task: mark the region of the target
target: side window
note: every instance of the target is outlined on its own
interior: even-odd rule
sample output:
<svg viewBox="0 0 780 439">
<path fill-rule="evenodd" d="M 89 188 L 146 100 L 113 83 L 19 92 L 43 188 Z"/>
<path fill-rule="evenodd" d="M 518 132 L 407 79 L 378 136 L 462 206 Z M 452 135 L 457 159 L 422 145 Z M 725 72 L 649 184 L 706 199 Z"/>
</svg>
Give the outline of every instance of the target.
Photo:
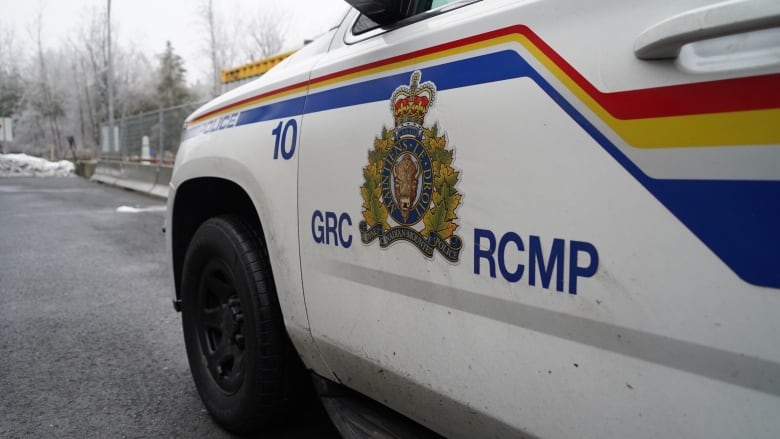
<svg viewBox="0 0 780 439">
<path fill-rule="evenodd" d="M 421 0 L 417 3 L 415 15 L 399 22 L 400 25 L 408 24 L 426 18 L 420 14 L 423 14 L 430 11 L 434 11 L 444 6 L 454 3 L 460 3 L 464 5 L 478 0 L 465 1 L 463 0 Z M 359 35 L 378 28 L 378 24 L 365 15 L 361 14 L 355 22 L 352 28 L 352 35 Z"/>
<path fill-rule="evenodd" d="M 417 6 L 417 14 L 418 14 L 444 6 L 451 3 L 454 3 L 459 0 L 420 0 Z"/>
<path fill-rule="evenodd" d="M 442 6 L 453 2 L 456 0 L 433 0 L 431 3 L 430 9 L 435 9 Z"/>
<path fill-rule="evenodd" d="M 359 35 L 379 27 L 379 25 L 365 15 L 361 14 L 355 22 L 352 29 L 352 35 Z"/>
</svg>

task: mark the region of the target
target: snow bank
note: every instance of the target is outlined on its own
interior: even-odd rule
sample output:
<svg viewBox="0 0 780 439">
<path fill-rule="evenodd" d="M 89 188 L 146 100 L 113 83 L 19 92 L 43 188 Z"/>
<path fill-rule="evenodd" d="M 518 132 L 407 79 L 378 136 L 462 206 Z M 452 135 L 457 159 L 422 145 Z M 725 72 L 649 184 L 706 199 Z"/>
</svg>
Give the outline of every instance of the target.
<svg viewBox="0 0 780 439">
<path fill-rule="evenodd" d="M 65 160 L 57 162 L 51 162 L 47 160 L 26 155 L 27 154 L 0 154 L 0 177 L 18 176 L 23 177 L 49 177 L 51 176 L 62 177 L 74 175 L 75 167 L 73 163 Z"/>
<path fill-rule="evenodd" d="M 132 213 L 153 212 L 159 212 L 166 211 L 166 206 L 152 206 L 143 208 L 127 206 L 119 206 L 116 210 L 116 212 L 123 213 Z"/>
</svg>

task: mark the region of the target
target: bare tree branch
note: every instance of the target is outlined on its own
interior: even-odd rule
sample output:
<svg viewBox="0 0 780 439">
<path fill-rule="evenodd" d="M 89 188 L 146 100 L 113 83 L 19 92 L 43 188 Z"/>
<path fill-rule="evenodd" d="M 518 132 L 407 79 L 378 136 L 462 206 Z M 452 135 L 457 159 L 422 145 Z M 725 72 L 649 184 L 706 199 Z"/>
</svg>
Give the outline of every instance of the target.
<svg viewBox="0 0 780 439">
<path fill-rule="evenodd" d="M 251 21 L 247 29 L 247 33 L 251 38 L 252 44 L 246 49 L 249 60 L 259 60 L 281 52 L 288 29 L 286 17 L 277 8 L 266 8 Z"/>
</svg>

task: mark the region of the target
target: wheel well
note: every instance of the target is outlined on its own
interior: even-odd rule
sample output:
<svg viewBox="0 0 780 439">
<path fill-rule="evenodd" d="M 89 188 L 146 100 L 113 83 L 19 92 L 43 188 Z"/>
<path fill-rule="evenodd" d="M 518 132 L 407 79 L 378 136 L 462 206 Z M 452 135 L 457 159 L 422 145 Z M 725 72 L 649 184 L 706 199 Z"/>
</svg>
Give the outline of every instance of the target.
<svg viewBox="0 0 780 439">
<path fill-rule="evenodd" d="M 248 195 L 240 186 L 231 181 L 219 178 L 205 177 L 186 181 L 177 188 L 173 209 L 171 229 L 172 235 L 172 253 L 175 287 L 177 302 L 181 297 L 180 284 L 185 255 L 191 239 L 199 226 L 208 219 L 215 216 L 232 213 L 238 214 L 259 227 L 262 234 L 262 227 L 255 207 Z"/>
</svg>

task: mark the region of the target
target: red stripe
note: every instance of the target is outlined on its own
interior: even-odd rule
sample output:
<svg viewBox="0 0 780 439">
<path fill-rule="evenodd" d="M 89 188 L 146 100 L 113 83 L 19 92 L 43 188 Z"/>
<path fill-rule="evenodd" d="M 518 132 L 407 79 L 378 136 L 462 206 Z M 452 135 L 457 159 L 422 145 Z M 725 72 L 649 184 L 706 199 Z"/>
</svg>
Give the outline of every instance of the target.
<svg viewBox="0 0 780 439">
<path fill-rule="evenodd" d="M 742 111 L 776 108 L 780 107 L 780 73 L 746 78 L 730 79 L 699 83 L 611 93 L 603 95 L 603 106 L 617 118 L 627 119 Z"/>
<path fill-rule="evenodd" d="M 524 35 L 572 79 L 613 116 L 619 119 L 632 119 L 740 111 L 774 108 L 780 107 L 780 74 L 776 74 L 660 87 L 607 93 L 598 90 L 556 52 L 526 26 L 516 26 L 513 31 Z M 650 64 L 659 61 L 642 61 Z"/>
<path fill-rule="evenodd" d="M 196 117 L 193 121 L 194 122 L 208 118 L 215 114 L 220 113 L 253 101 L 262 99 L 272 95 L 281 93 L 306 85 L 307 81 L 305 81 L 281 88 L 247 98 L 241 100 L 210 111 Z"/>
<path fill-rule="evenodd" d="M 311 86 L 344 76 L 463 46 L 513 34 L 522 34 L 580 87 L 614 117 L 621 119 L 635 119 L 739 111 L 780 108 L 780 74 L 775 74 L 660 87 L 607 93 L 601 92 L 588 81 L 573 67 L 529 28 L 523 25 L 517 25 L 488 32 L 339 71 L 310 80 L 297 83 L 245 99 L 197 116 L 196 121 L 247 103 L 304 86 Z"/>
</svg>

